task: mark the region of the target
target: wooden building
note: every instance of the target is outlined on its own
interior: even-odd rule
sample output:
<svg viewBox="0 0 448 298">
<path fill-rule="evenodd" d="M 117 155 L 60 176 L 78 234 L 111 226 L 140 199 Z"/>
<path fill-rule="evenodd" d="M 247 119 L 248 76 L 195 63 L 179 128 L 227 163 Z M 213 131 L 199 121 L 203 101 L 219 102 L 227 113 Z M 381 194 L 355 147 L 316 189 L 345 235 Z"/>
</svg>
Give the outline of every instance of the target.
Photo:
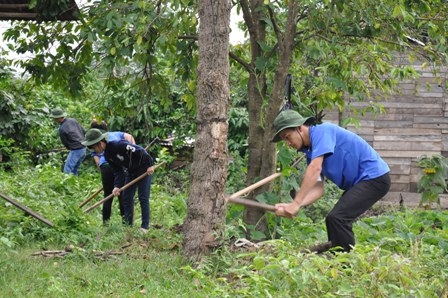
<svg viewBox="0 0 448 298">
<path fill-rule="evenodd" d="M 360 127 L 349 126 L 348 128 L 362 137 L 371 144 L 390 166 L 392 183 L 390 192 L 382 201 L 416 206 L 420 201 L 421 194 L 417 192 L 419 177 L 421 170 L 417 165 L 417 161 L 420 156 L 438 154 L 448 157 L 448 114 L 447 71 L 446 67 L 436 74 L 430 68 L 422 68 L 421 63 L 413 66 L 419 74 L 418 78 L 401 82 L 396 93 L 390 96 L 379 96 L 386 112 L 382 114 L 366 114 L 362 116 L 357 116 L 360 120 Z M 335 111 L 331 111 L 326 114 L 325 120 L 337 123 L 343 118 L 351 115 L 347 113 Z M 350 104 L 358 108 L 364 108 L 368 106 L 369 102 L 351 102 Z M 443 207 L 448 207 L 448 198 L 447 194 L 441 194 L 441 202 Z"/>
</svg>

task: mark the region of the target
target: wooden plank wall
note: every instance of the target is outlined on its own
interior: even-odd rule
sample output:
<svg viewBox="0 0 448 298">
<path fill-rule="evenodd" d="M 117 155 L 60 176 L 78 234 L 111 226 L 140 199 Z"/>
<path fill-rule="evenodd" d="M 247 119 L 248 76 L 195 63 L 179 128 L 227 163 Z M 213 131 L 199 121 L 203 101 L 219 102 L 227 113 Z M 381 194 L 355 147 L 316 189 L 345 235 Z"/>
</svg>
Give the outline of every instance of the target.
<svg viewBox="0 0 448 298">
<path fill-rule="evenodd" d="M 417 79 L 403 81 L 399 86 L 399 91 L 391 96 L 378 96 L 387 113 L 378 115 L 366 114 L 360 117 L 360 127 L 349 126 L 348 128 L 361 136 L 373 146 L 389 165 L 391 169 L 392 185 L 389 198 L 403 197 L 403 193 L 416 193 L 419 177 L 421 171 L 416 162 L 421 155 L 441 154 L 448 157 L 448 115 L 447 72 L 446 67 L 435 76 L 430 69 L 424 69 L 419 65 L 413 65 L 420 75 Z M 327 111 L 326 115 L 324 120 L 336 123 L 342 118 L 350 116 L 349 112 Z M 351 105 L 358 108 L 366 108 L 370 103 L 351 102 Z"/>
</svg>

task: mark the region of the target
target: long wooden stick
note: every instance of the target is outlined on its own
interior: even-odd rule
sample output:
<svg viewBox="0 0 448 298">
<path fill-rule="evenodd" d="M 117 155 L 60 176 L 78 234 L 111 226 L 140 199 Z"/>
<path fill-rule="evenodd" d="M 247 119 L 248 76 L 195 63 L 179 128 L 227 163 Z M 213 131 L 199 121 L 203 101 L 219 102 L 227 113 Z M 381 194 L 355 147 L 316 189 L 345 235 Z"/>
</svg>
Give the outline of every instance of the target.
<svg viewBox="0 0 448 298">
<path fill-rule="evenodd" d="M 26 213 L 43 222 L 51 227 L 55 226 L 54 225 L 52 222 L 46 219 L 40 215 L 32 211 L 32 210 L 25 206 L 17 202 L 5 195 L 1 193 L 0 194 L 1 197 L 17 207 L 22 210 Z"/>
<path fill-rule="evenodd" d="M 226 202 L 237 204 L 245 205 L 246 206 L 260 208 L 269 211 L 275 211 L 275 206 L 257 202 L 258 201 L 245 199 L 238 197 L 249 192 L 275 179 L 280 176 L 281 176 L 281 173 L 275 173 L 245 188 L 237 192 L 226 198 Z"/>
<path fill-rule="evenodd" d="M 281 173 L 275 173 L 271 175 L 249 186 L 231 195 L 228 199 L 235 198 L 247 193 L 279 177 L 283 174 Z"/>
<path fill-rule="evenodd" d="M 99 189 L 95 191 L 95 192 L 79 205 L 79 208 L 83 207 L 86 204 L 96 196 L 103 190 L 103 187 L 100 187 Z"/>
<path fill-rule="evenodd" d="M 253 200 L 245 199 L 238 197 L 232 197 L 234 198 L 229 198 L 228 197 L 227 202 L 231 203 L 238 204 L 250 207 L 254 207 L 266 210 L 266 211 L 270 211 L 274 212 L 275 211 L 275 207 L 276 206 L 258 202 Z"/>
<path fill-rule="evenodd" d="M 101 187 L 96 191 L 89 197 L 79 205 L 79 208 L 83 207 L 86 204 L 96 196 L 103 190 L 103 187 Z M 150 147 L 158 138 L 155 138 L 154 140 L 149 143 L 144 149 L 146 152 Z"/>
<path fill-rule="evenodd" d="M 142 179 L 147 176 L 149 175 L 146 172 L 144 173 L 127 184 L 120 188 L 120 192 L 128 188 Z M 90 211 L 98 206 L 102 204 L 106 201 L 110 199 L 114 196 L 113 193 L 109 195 L 96 203 L 90 207 L 84 210 L 84 213 L 86 213 Z M 154 170 L 155 170 L 164 164 L 166 163 L 164 162 L 162 162 L 154 166 Z"/>
<path fill-rule="evenodd" d="M 257 201 L 240 198 L 240 196 L 249 192 L 273 180 L 282 175 L 281 173 L 275 173 L 245 188 L 237 192 L 226 198 L 226 201 L 237 204 L 241 204 L 247 206 L 260 208 L 269 211 L 275 211 L 275 206 L 267 204 L 257 202 Z M 292 168 L 299 163 L 305 156 L 304 154 L 292 164 Z"/>
<path fill-rule="evenodd" d="M 275 173 L 251 185 L 231 195 L 228 199 L 238 197 L 251 191 L 271 181 L 282 175 L 280 172 L 279 173 Z M 305 154 L 298 159 L 291 165 L 293 167 L 299 163 L 305 156 Z"/>
</svg>

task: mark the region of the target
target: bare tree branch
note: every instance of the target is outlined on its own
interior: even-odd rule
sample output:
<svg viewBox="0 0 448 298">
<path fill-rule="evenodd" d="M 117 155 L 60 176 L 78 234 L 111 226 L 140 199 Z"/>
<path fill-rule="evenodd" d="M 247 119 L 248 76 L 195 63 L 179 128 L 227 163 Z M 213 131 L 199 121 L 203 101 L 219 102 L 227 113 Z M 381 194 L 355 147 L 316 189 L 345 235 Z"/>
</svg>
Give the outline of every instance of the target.
<svg viewBox="0 0 448 298">
<path fill-rule="evenodd" d="M 228 56 L 237 62 L 245 68 L 248 72 L 252 72 L 253 71 L 253 67 L 248 63 L 234 53 L 235 52 L 230 51 Z"/>
<path fill-rule="evenodd" d="M 254 34 L 254 36 L 255 36 L 253 20 L 250 11 L 249 4 L 247 0 L 240 0 L 239 2 L 241 6 L 243 14 L 243 18 L 248 28 L 250 35 Z"/>
<path fill-rule="evenodd" d="M 277 21 L 275 17 L 275 15 L 272 9 L 269 5 L 267 5 L 267 9 L 269 14 L 269 17 L 273 26 L 274 32 L 277 37 L 277 39 L 280 39 L 282 34 L 277 23 Z"/>
</svg>

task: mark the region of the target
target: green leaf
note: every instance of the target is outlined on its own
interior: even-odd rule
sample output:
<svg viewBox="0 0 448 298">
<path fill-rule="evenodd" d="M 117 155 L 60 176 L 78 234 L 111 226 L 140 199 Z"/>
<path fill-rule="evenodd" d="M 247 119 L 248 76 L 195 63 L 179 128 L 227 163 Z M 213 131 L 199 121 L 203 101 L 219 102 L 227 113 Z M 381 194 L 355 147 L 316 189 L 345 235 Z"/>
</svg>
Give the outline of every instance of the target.
<svg viewBox="0 0 448 298">
<path fill-rule="evenodd" d="M 262 240 L 266 239 L 266 235 L 262 232 L 255 230 L 251 230 L 251 238 L 256 241 L 258 240 Z"/>
<path fill-rule="evenodd" d="M 266 263 L 265 262 L 264 258 L 260 256 L 256 256 L 253 260 L 253 264 L 255 269 L 258 270 L 260 270 L 264 268 Z"/>
<path fill-rule="evenodd" d="M 265 69 L 267 61 L 269 61 L 264 57 L 257 57 L 255 62 L 255 66 L 257 70 L 262 71 Z"/>
<path fill-rule="evenodd" d="M 403 17 L 402 7 L 400 5 L 396 5 L 393 10 L 392 17 L 395 18 L 399 17 L 399 16 Z"/>
<path fill-rule="evenodd" d="M 1 237 L 0 239 L 1 243 L 2 243 L 8 247 L 8 248 L 12 248 L 14 247 L 14 243 L 9 240 L 9 239 L 5 237 Z"/>
</svg>

